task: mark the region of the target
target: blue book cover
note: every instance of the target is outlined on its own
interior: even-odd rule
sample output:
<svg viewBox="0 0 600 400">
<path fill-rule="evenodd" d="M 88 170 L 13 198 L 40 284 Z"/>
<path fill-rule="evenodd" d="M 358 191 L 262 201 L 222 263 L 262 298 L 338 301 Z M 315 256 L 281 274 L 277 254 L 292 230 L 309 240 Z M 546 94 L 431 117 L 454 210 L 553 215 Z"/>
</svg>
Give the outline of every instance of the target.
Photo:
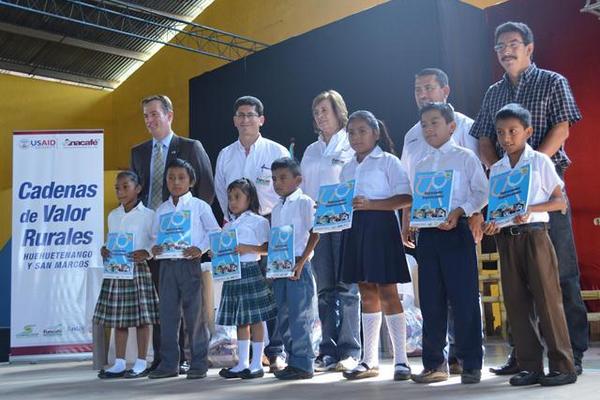
<svg viewBox="0 0 600 400">
<path fill-rule="evenodd" d="M 529 203 L 529 196 L 531 177 L 531 166 L 528 164 L 509 171 L 495 175 L 490 177 L 490 187 L 487 217 L 487 222 L 494 221 L 500 227 L 514 225 L 513 219 L 517 216 L 525 214 Z"/>
<path fill-rule="evenodd" d="M 187 210 L 164 214 L 160 216 L 159 225 L 159 230 L 157 236 L 157 245 L 162 247 L 164 253 L 154 258 L 161 259 L 169 259 L 184 258 L 183 251 L 191 246 L 191 211 Z"/>
<path fill-rule="evenodd" d="M 355 180 L 351 180 L 343 183 L 320 186 L 314 224 L 313 231 L 320 233 L 334 232 L 344 230 L 350 228 L 352 224 L 352 217 L 353 213 L 352 200 L 354 196 L 355 188 Z"/>
<path fill-rule="evenodd" d="M 110 257 L 104 260 L 104 278 L 113 279 L 133 279 L 134 269 L 134 261 L 127 256 L 134 251 L 134 237 L 133 233 L 121 232 L 114 232 L 112 233 L 108 233 L 107 238 L 106 247 L 110 252 Z"/>
<path fill-rule="evenodd" d="M 293 225 L 286 225 L 272 228 L 271 227 L 268 248 L 267 271 L 266 278 L 281 278 L 293 276 L 293 270 L 295 265 L 294 242 L 294 229 Z"/>
<path fill-rule="evenodd" d="M 218 281 L 227 281 L 241 279 L 241 267 L 239 254 L 235 252 L 235 248 L 238 244 L 237 231 L 233 229 L 231 230 L 224 230 L 221 232 L 211 233 L 209 236 L 212 255 L 211 259 L 213 280 Z"/>
<path fill-rule="evenodd" d="M 415 227 L 436 227 L 445 222 L 447 217 L 451 210 L 451 199 L 452 195 L 454 174 L 453 170 L 442 170 L 444 171 L 424 172 L 417 172 L 415 175 L 415 181 L 413 191 L 413 201 L 411 209 L 410 222 L 410 226 Z"/>
</svg>

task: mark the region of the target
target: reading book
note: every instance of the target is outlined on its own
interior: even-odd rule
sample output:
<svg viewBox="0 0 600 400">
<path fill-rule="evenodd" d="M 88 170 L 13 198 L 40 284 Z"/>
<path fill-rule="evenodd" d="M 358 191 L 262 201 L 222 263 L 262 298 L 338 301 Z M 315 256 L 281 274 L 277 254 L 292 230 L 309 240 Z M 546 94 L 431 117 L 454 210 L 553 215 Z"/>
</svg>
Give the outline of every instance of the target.
<svg viewBox="0 0 600 400">
<path fill-rule="evenodd" d="M 330 185 L 324 185 L 320 187 L 314 223 L 313 232 L 323 233 L 340 231 L 350 228 L 352 224 L 352 217 L 353 213 L 352 200 L 354 196 L 355 188 L 355 179 L 342 183 Z"/>
<path fill-rule="evenodd" d="M 487 221 L 494 221 L 500 227 L 514 225 L 513 219 L 517 216 L 525 214 L 528 206 L 531 177 L 531 167 L 529 163 L 525 165 L 506 172 L 490 176 L 490 187 L 487 217 Z"/>
<path fill-rule="evenodd" d="M 133 260 L 129 258 L 129 254 L 134 251 L 134 237 L 133 233 L 121 232 L 114 232 L 112 233 L 108 233 L 106 247 L 110 252 L 110 257 L 104 261 L 104 278 L 113 279 L 133 279 L 134 269 L 134 264 Z"/>
<path fill-rule="evenodd" d="M 451 199 L 452 195 L 454 174 L 453 170 L 443 170 L 445 171 L 423 172 L 417 172 L 415 175 L 415 181 L 413 191 L 413 200 L 410 217 L 410 226 L 415 227 L 436 227 L 445 222 L 447 217 L 451 210 Z"/>
<path fill-rule="evenodd" d="M 271 228 L 268 247 L 267 270 L 266 278 L 278 278 L 289 277 L 293 275 L 293 270 L 295 265 L 294 242 L 294 229 L 293 225 L 285 225 L 283 226 Z"/>
<path fill-rule="evenodd" d="M 221 232 L 211 233 L 209 236 L 212 255 L 211 259 L 213 280 L 218 281 L 227 281 L 241 279 L 241 267 L 239 254 L 234 251 L 238 243 L 236 229 L 231 230 L 225 230 Z"/>
<path fill-rule="evenodd" d="M 162 247 L 163 253 L 155 257 L 157 259 L 167 259 L 184 258 L 183 251 L 191 246 L 191 212 L 188 210 L 184 210 L 165 214 L 160 216 L 159 225 L 159 229 L 157 237 L 157 245 Z"/>
</svg>

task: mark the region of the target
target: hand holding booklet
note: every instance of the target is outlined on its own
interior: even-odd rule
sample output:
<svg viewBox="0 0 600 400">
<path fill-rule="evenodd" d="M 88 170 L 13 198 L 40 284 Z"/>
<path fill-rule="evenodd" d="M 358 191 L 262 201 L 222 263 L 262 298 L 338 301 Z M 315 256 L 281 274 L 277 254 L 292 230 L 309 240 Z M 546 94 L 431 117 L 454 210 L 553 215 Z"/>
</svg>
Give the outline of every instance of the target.
<svg viewBox="0 0 600 400">
<path fill-rule="evenodd" d="M 159 255 L 155 256 L 156 259 L 170 259 L 185 258 L 183 251 L 191 246 L 191 213 L 188 209 L 161 215 L 159 221 L 159 230 L 157 236 L 157 245 L 162 247 L 163 252 Z"/>
<path fill-rule="evenodd" d="M 213 280 L 218 281 L 227 281 L 241 279 L 241 270 L 240 255 L 234 250 L 238 244 L 237 233 L 236 229 L 224 230 L 221 232 L 211 233 L 209 236 L 212 255 L 211 259 Z"/>
<path fill-rule="evenodd" d="M 352 217 L 353 213 L 352 200 L 354 196 L 355 188 L 355 179 L 342 183 L 330 185 L 324 185 L 320 187 L 314 222 L 313 232 L 323 233 L 340 231 L 351 228 L 352 222 Z"/>
<path fill-rule="evenodd" d="M 513 219 L 517 216 L 526 214 L 529 203 L 529 196 L 531 177 L 531 167 L 529 163 L 525 165 L 506 172 L 490 176 L 490 187 L 487 216 L 486 220 L 489 222 L 495 222 L 498 227 L 502 227 L 514 225 Z"/>
<path fill-rule="evenodd" d="M 107 240 L 106 247 L 110 252 L 110 256 L 104 262 L 104 270 L 103 277 L 109 279 L 133 279 L 134 269 L 134 262 L 128 255 L 134 251 L 134 237 L 133 233 L 123 232 L 114 232 L 107 235 Z"/>
<path fill-rule="evenodd" d="M 292 276 L 295 265 L 294 242 L 294 229 L 293 225 L 285 225 L 283 226 L 271 228 L 270 233 L 268 247 L 267 270 L 266 278 L 282 278 Z"/>
<path fill-rule="evenodd" d="M 420 228 L 429 228 L 436 227 L 445 222 L 451 210 L 451 202 L 453 186 L 454 170 L 445 170 L 443 171 L 421 172 L 416 172 L 413 193 L 413 201 L 410 214 L 410 226 Z"/>
</svg>

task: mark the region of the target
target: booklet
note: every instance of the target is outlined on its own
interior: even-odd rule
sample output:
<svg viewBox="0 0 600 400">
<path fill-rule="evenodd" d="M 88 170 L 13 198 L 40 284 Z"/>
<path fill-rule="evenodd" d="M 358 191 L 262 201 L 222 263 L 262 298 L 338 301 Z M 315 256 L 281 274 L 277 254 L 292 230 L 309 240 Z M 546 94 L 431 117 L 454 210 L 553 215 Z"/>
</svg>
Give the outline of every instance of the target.
<svg viewBox="0 0 600 400">
<path fill-rule="evenodd" d="M 323 233 L 340 231 L 350 228 L 352 224 L 352 217 L 353 213 L 352 202 L 355 190 L 355 180 L 349 180 L 349 181 L 337 184 L 320 186 L 313 230 L 314 232 Z"/>
<path fill-rule="evenodd" d="M 491 176 L 490 179 L 490 187 L 487 216 L 487 222 L 494 221 L 500 227 L 515 225 L 513 219 L 517 216 L 525 214 L 529 203 L 529 196 L 531 177 L 531 164 L 525 165 L 503 173 Z"/>
<path fill-rule="evenodd" d="M 417 172 L 415 175 L 415 181 L 413 191 L 413 200 L 410 217 L 410 226 L 428 228 L 436 227 L 445 222 L 451 210 L 451 199 L 452 195 L 454 174 L 453 170 L 443 170 L 445 171 L 423 172 Z"/>
<path fill-rule="evenodd" d="M 134 234 L 126 232 L 114 232 L 112 233 L 108 233 L 107 237 L 106 248 L 111 252 L 110 257 L 104 261 L 104 270 L 103 277 L 109 279 L 133 279 L 134 271 L 134 261 L 127 256 L 134 251 Z"/>
<path fill-rule="evenodd" d="M 212 255 L 211 259 L 213 280 L 218 281 L 227 281 L 241 279 L 241 267 L 239 254 L 234 251 L 238 243 L 237 236 L 237 230 L 232 229 L 219 232 L 211 233 L 209 236 Z"/>
<path fill-rule="evenodd" d="M 168 213 L 160 216 L 159 227 L 157 238 L 157 245 L 162 247 L 163 253 L 155 257 L 157 259 L 169 259 L 184 258 L 183 251 L 191 246 L 191 210 L 183 210 L 176 212 Z"/>
<path fill-rule="evenodd" d="M 266 278 L 281 278 L 293 276 L 293 270 L 295 265 L 294 242 L 294 229 L 293 225 L 285 225 L 283 226 L 271 228 L 268 248 L 267 269 Z"/>
</svg>

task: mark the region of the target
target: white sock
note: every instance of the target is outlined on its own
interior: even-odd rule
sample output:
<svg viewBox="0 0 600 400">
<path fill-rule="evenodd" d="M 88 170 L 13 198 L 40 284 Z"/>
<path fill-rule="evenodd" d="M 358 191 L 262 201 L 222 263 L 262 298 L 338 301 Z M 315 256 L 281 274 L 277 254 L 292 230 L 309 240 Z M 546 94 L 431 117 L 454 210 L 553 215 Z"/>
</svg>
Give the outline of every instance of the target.
<svg viewBox="0 0 600 400">
<path fill-rule="evenodd" d="M 230 370 L 233 372 L 240 372 L 245 369 L 249 369 L 249 354 L 250 340 L 238 340 L 237 342 L 238 346 L 238 350 L 239 360 L 237 365 Z"/>
<path fill-rule="evenodd" d="M 399 314 L 385 315 L 387 327 L 392 344 L 394 356 L 394 365 L 400 364 L 404 364 L 408 365 L 408 361 L 406 353 L 406 321 L 404 313 L 397 313 Z"/>
<path fill-rule="evenodd" d="M 137 374 L 141 373 L 142 372 L 146 369 L 147 365 L 147 363 L 145 359 L 141 359 L 139 358 L 137 359 L 136 359 L 135 363 L 132 368 L 133 372 Z"/>
<path fill-rule="evenodd" d="M 364 341 L 364 353 L 362 362 L 366 363 L 371 368 L 379 366 L 379 338 L 382 321 L 382 315 L 380 311 L 375 313 L 362 313 L 362 321 Z"/>
<path fill-rule="evenodd" d="M 123 359 L 117 358 L 116 360 L 115 358 L 115 363 L 112 367 L 107 370 L 107 372 L 115 373 L 119 373 L 125 370 L 126 368 L 126 363 L 125 359 Z"/>
<path fill-rule="evenodd" d="M 250 366 L 251 372 L 255 372 L 262 369 L 262 356 L 264 349 L 264 342 L 252 342 L 252 360 Z"/>
</svg>

